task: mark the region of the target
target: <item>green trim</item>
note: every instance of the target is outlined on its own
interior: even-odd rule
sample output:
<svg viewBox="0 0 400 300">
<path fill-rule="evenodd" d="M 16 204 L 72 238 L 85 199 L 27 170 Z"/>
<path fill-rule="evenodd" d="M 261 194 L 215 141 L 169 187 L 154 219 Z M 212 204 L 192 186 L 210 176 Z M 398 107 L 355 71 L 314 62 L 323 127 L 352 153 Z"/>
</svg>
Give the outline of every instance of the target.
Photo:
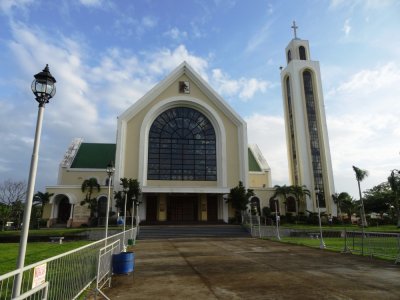
<svg viewBox="0 0 400 300">
<path fill-rule="evenodd" d="M 106 169 L 106 168 L 110 161 L 115 161 L 116 144 L 83 143 L 82 143 L 71 165 L 71 168 L 79 168 L 102 169 Z"/>
<path fill-rule="evenodd" d="M 261 172 L 262 170 L 258 163 L 257 162 L 250 148 L 248 148 L 248 153 L 249 171 L 252 172 Z"/>
</svg>

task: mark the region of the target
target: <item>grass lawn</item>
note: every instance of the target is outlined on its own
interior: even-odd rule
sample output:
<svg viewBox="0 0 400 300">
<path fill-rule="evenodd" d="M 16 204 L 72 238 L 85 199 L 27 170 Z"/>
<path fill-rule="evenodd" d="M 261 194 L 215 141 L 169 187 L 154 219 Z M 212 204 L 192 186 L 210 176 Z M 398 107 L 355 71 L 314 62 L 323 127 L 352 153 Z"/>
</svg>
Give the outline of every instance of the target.
<svg viewBox="0 0 400 300">
<path fill-rule="evenodd" d="M 104 227 L 96 227 L 92 228 L 51 228 L 33 229 L 29 230 L 29 236 L 56 236 L 73 235 L 88 231 L 105 231 Z M 19 236 L 21 231 L 17 230 L 9 230 L 7 231 L 0 231 L 0 237 L 5 236 Z M 109 227 L 109 230 L 121 230 L 122 232 L 122 227 Z"/>
<path fill-rule="evenodd" d="M 370 226 L 366 228 L 365 227 L 365 231 L 374 232 L 391 232 L 400 233 L 400 228 L 397 228 L 396 225 L 381 225 L 379 226 Z M 363 229 L 359 226 L 346 224 L 348 225 L 336 225 L 336 224 L 331 226 L 325 225 L 321 226 L 323 230 L 342 230 L 346 229 L 348 231 L 360 231 Z M 307 229 L 314 230 L 319 230 L 319 226 L 317 225 L 297 224 L 285 223 L 280 225 L 283 228 L 302 229 L 309 230 Z"/>
<path fill-rule="evenodd" d="M 381 258 L 387 260 L 395 260 L 398 254 L 397 238 L 387 238 L 383 239 L 377 238 L 372 238 L 364 240 L 364 249 L 365 255 L 369 255 L 372 253 L 374 257 Z M 282 237 L 280 241 L 286 243 L 290 243 L 305 246 L 316 248 L 319 248 L 320 244 L 320 240 L 316 239 L 295 237 Z M 344 250 L 344 238 L 325 238 L 324 236 L 324 241 L 327 248 L 329 250 L 340 252 Z M 347 245 L 348 249 L 350 249 L 353 254 L 361 254 L 361 238 L 348 238 Z"/>
<path fill-rule="evenodd" d="M 90 243 L 90 241 L 75 241 L 73 242 L 65 242 L 62 244 L 46 242 L 28 243 L 25 262 L 25 266 L 42 260 L 80 247 Z M 15 269 L 19 248 L 19 243 L 0 243 L 0 275 L 11 271 Z"/>
</svg>

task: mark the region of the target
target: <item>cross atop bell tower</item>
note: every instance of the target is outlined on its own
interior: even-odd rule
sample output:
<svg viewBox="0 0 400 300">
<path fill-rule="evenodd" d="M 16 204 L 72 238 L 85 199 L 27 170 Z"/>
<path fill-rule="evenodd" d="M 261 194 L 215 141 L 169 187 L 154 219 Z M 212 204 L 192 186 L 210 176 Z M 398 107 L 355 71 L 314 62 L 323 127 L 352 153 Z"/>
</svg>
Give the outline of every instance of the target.
<svg viewBox="0 0 400 300">
<path fill-rule="evenodd" d="M 297 39 L 297 32 L 298 26 L 296 26 L 296 22 L 294 21 L 293 20 L 293 25 L 291 27 L 293 30 L 294 34 L 294 38 Z"/>
</svg>

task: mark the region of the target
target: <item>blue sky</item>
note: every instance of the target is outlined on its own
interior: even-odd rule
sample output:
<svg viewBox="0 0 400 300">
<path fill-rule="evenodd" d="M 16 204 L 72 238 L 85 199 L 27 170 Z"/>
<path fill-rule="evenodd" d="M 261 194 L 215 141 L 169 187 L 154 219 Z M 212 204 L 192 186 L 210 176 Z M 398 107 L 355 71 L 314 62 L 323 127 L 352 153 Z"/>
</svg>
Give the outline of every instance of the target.
<svg viewBox="0 0 400 300">
<path fill-rule="evenodd" d="M 0 0 L 0 182 L 8 179 L 27 180 L 37 109 L 30 87 L 33 75 L 42 70 L 47 62 L 57 82 L 57 93 L 45 111 L 36 190 L 43 190 L 44 186 L 56 184 L 59 164 L 72 138 L 83 137 L 86 142 L 115 142 L 116 118 L 127 108 L 184 60 L 206 79 L 247 122 L 249 143 L 257 143 L 271 166 L 273 184 L 288 184 L 288 174 L 279 68 L 285 65 L 285 47 L 294 36 L 290 27 L 296 19 L 299 37 L 310 41 L 311 59 L 320 61 L 336 191 L 346 191 L 357 196 L 357 186 L 351 166 L 355 165 L 370 172 L 370 176 L 361 184 L 364 190 L 386 180 L 392 168 L 400 168 L 400 38 L 400 2 L 395 0 L 361 0 L 249 1 L 231 0 L 175 1 L 47 0 Z"/>
</svg>

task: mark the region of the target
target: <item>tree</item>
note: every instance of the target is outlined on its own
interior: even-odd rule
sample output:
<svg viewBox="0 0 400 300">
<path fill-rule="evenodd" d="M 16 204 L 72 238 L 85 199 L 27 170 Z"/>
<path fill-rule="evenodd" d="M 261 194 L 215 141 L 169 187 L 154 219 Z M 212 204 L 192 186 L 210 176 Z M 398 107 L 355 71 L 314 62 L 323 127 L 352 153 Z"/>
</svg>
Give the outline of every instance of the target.
<svg viewBox="0 0 400 300">
<path fill-rule="evenodd" d="M 275 198 L 280 195 L 283 196 L 285 205 L 286 205 L 288 193 L 289 195 L 292 191 L 290 186 L 282 185 L 284 186 L 276 185 L 274 186 L 275 192 L 271 198 L 273 199 L 277 199 Z M 270 208 L 273 210 L 274 210 L 274 208 Z"/>
<path fill-rule="evenodd" d="M 227 203 L 231 203 L 232 206 L 235 210 L 236 220 L 238 221 L 240 220 L 241 212 L 242 211 L 246 210 L 250 197 L 254 196 L 255 195 L 253 190 L 251 189 L 246 189 L 241 181 L 240 180 L 238 186 L 234 187 L 235 188 L 230 189 L 230 192 L 228 196 Z"/>
<path fill-rule="evenodd" d="M 393 191 L 392 191 L 388 182 L 384 182 L 369 189 L 364 192 L 364 204 L 366 213 L 371 212 L 380 213 L 381 215 L 389 211 L 390 204 L 393 203 L 394 195 Z"/>
<path fill-rule="evenodd" d="M 13 181 L 10 179 L 4 181 L 4 182 L 0 184 L 0 220 L 3 231 L 7 221 L 9 221 L 15 211 L 16 213 L 15 206 L 18 201 L 22 203 L 25 200 L 27 187 L 25 181 Z"/>
<path fill-rule="evenodd" d="M 40 218 L 42 218 L 43 214 L 44 206 L 49 202 L 51 198 L 54 194 L 52 193 L 47 192 L 43 193 L 39 191 L 34 195 L 33 200 L 33 205 L 37 206 L 40 205 Z"/>
<path fill-rule="evenodd" d="M 332 196 L 332 198 L 334 202 L 337 206 L 338 210 L 338 216 L 341 221 L 342 221 L 342 215 L 343 201 L 347 200 L 346 199 L 351 201 L 352 199 L 350 195 L 346 192 L 343 192 L 339 193 L 334 193 Z"/>
<path fill-rule="evenodd" d="M 304 199 L 306 196 L 310 197 L 311 195 L 310 190 L 304 185 L 301 186 L 295 185 L 289 187 L 289 192 L 294 195 L 294 196 L 296 200 L 296 209 L 297 215 L 299 214 L 300 206 L 301 203 L 304 203 Z"/>
<path fill-rule="evenodd" d="M 344 198 L 341 202 L 341 210 L 347 214 L 348 218 L 348 219 L 351 223 L 351 216 L 355 213 L 356 213 L 358 206 L 355 202 L 353 198 L 349 195 L 349 197 Z"/>
<path fill-rule="evenodd" d="M 141 195 L 141 190 L 139 181 L 137 179 L 127 178 L 121 178 L 120 180 L 120 184 L 124 190 L 128 191 L 127 192 L 127 211 L 130 211 L 131 217 L 133 214 L 132 204 L 134 204 L 136 207 L 139 203 L 140 205 L 139 198 L 140 193 Z M 114 197 L 116 200 L 116 206 L 119 210 L 120 211 L 124 211 L 125 195 L 122 190 L 114 193 Z M 128 201 L 132 199 L 134 199 L 134 201 Z"/>
<path fill-rule="evenodd" d="M 361 215 L 362 225 L 363 227 L 367 227 L 368 225 L 366 219 L 365 213 L 364 204 L 361 191 L 360 182 L 364 180 L 368 175 L 368 171 L 367 170 L 363 170 L 354 166 L 353 165 L 353 169 L 355 173 L 356 179 L 358 184 L 359 194 L 361 205 Z"/>
<path fill-rule="evenodd" d="M 100 191 L 100 184 L 98 183 L 96 178 L 92 178 L 84 180 L 81 186 L 81 191 L 85 194 L 86 192 L 84 200 L 81 201 L 79 205 L 83 205 L 87 204 L 89 209 L 90 209 L 90 220 L 94 220 L 93 219 L 97 210 L 98 205 L 97 200 L 96 198 L 92 198 L 92 193 L 93 195 L 94 190 Z"/>
<path fill-rule="evenodd" d="M 400 205 L 399 201 L 400 193 L 400 171 L 398 170 L 392 170 L 390 176 L 388 177 L 388 181 L 391 189 L 394 195 L 393 200 L 393 206 L 395 207 L 397 215 L 397 227 L 400 228 Z"/>
</svg>

